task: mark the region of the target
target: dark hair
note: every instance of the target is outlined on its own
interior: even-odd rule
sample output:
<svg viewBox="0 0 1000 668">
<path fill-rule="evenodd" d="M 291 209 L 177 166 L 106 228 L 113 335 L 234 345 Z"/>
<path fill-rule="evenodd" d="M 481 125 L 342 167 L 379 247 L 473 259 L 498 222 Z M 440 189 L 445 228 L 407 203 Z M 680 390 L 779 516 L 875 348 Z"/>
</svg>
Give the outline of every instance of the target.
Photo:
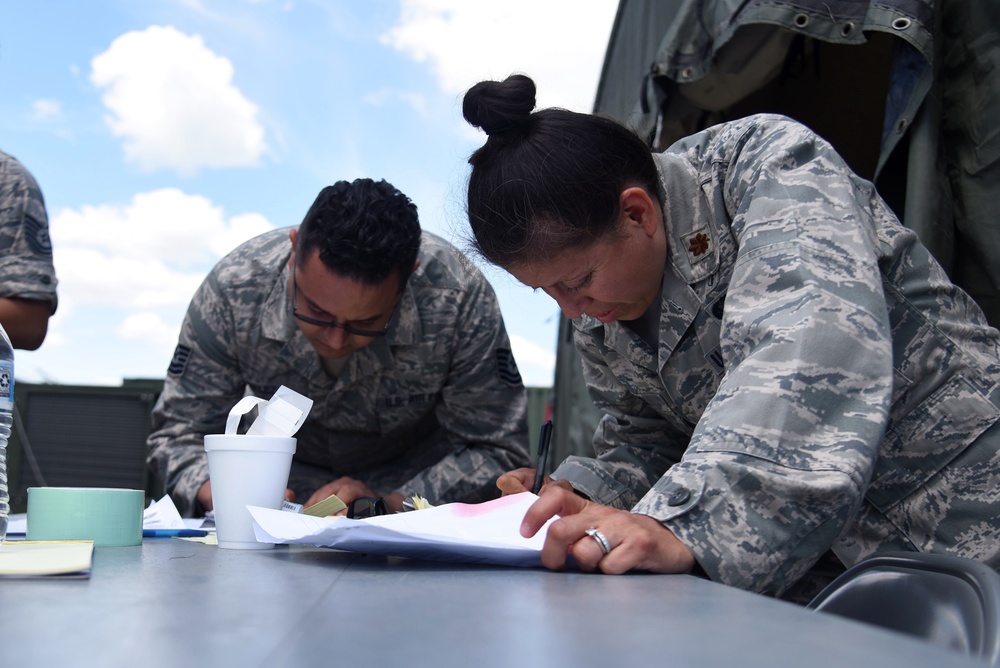
<svg viewBox="0 0 1000 668">
<path fill-rule="evenodd" d="M 502 81 L 481 81 L 468 90 L 463 100 L 463 115 L 469 123 L 484 130 L 490 137 L 468 160 L 473 169 L 469 180 L 467 212 L 474 237 L 472 247 L 489 262 L 506 267 L 543 260 L 562 250 L 584 247 L 619 231 L 619 195 L 626 188 L 636 186 L 646 189 L 655 202 L 658 198 L 658 175 L 649 147 L 631 131 L 611 119 L 551 107 L 531 113 L 535 106 L 535 84 L 528 76 L 515 74 Z"/>
<path fill-rule="evenodd" d="M 300 225 L 296 251 L 303 258 L 317 248 L 323 265 L 337 274 L 371 285 L 380 284 L 395 272 L 399 273 L 401 290 L 409 278 L 419 251 L 421 232 L 416 207 L 409 198 L 384 180 L 378 182 L 365 178 L 351 182 L 339 181 L 322 189 Z"/>
</svg>

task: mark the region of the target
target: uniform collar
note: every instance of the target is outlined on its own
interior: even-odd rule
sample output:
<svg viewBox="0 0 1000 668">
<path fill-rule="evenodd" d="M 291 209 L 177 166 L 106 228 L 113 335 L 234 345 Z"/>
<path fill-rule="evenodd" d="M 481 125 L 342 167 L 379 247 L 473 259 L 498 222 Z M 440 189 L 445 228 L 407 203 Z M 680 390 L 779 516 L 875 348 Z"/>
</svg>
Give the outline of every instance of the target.
<svg viewBox="0 0 1000 668">
<path fill-rule="evenodd" d="M 292 314 L 292 305 L 289 286 L 290 282 L 289 252 L 281 257 L 279 270 L 269 293 L 264 302 L 262 313 L 261 331 L 266 338 L 277 341 L 289 342 L 298 330 L 295 320 Z"/>
<path fill-rule="evenodd" d="M 352 355 L 357 357 L 358 364 L 357 371 L 363 375 L 368 375 L 378 368 L 391 366 L 393 362 L 392 347 L 400 345 L 411 345 L 422 339 L 423 329 L 412 288 L 412 282 L 408 281 L 388 328 L 386 336 L 378 338 L 369 345 Z"/>
<path fill-rule="evenodd" d="M 671 154 L 656 154 L 654 158 L 660 177 L 659 199 L 662 205 L 664 230 L 667 238 L 667 258 L 661 290 L 659 348 L 654 354 L 634 332 L 620 322 L 604 324 L 593 318 L 581 316 L 578 326 L 583 330 L 592 330 L 598 327 L 604 327 L 604 345 L 651 371 L 659 370 L 659 360 L 666 360 L 677 345 L 700 308 L 701 303 L 691 286 L 717 270 L 718 254 L 712 229 L 708 224 L 709 217 L 697 179 L 693 176 L 691 166 L 682 157 Z"/>
<path fill-rule="evenodd" d="M 597 320 L 586 316 L 581 317 L 580 328 L 584 330 L 604 327 L 604 345 L 637 364 L 655 372 L 671 354 L 689 327 L 701 305 L 694 291 L 668 265 L 665 269 L 661 291 L 658 350 L 652 351 L 636 333 L 620 322 L 604 324 Z"/>
<path fill-rule="evenodd" d="M 681 155 L 670 153 L 653 155 L 660 177 L 660 194 L 668 251 L 667 259 L 681 279 L 690 286 L 715 273 L 719 262 L 719 254 L 715 228 L 710 223 L 712 216 L 695 167 Z"/>
</svg>

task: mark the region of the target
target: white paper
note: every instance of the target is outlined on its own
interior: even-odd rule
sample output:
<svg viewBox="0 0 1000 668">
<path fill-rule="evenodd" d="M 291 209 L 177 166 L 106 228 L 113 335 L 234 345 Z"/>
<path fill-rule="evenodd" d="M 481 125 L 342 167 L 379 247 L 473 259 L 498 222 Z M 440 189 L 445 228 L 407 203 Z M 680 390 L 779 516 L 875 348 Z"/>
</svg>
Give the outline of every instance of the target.
<svg viewBox="0 0 1000 668">
<path fill-rule="evenodd" d="M 312 400 L 285 386 L 280 386 L 269 402 L 261 407 L 258 416 L 248 430 L 247 434 L 253 434 L 291 437 L 296 433 L 304 422 L 313 404 Z"/>
<path fill-rule="evenodd" d="M 190 518 L 182 518 L 174 503 L 169 495 L 165 495 L 158 501 L 154 501 L 143 511 L 143 529 L 196 529 L 203 528 L 204 519 Z"/>
<path fill-rule="evenodd" d="M 541 566 L 540 554 L 549 523 L 530 539 L 521 536 L 519 530 L 526 511 L 538 497 L 526 492 L 479 504 L 447 504 L 424 510 L 405 512 L 353 521 L 344 517 L 320 518 L 254 506 L 246 506 L 253 517 L 257 541 L 281 544 L 308 544 L 350 551 L 444 561 L 524 566 Z"/>
<path fill-rule="evenodd" d="M 166 495 L 158 501 L 153 502 L 143 511 L 143 529 L 185 529 L 185 524 L 170 496 Z"/>
<path fill-rule="evenodd" d="M 26 513 L 9 514 L 7 533 L 8 536 L 25 535 L 27 527 L 27 518 Z"/>
<path fill-rule="evenodd" d="M 261 409 L 267 402 L 259 397 L 253 396 L 245 396 L 233 406 L 228 415 L 225 431 L 226 434 L 237 434 L 240 423 L 243 416 L 255 408 Z M 258 411 L 258 420 L 260 414 Z"/>
<path fill-rule="evenodd" d="M 242 417 L 255 408 L 258 408 L 258 415 L 245 433 L 252 435 L 258 435 L 288 437 L 294 436 L 304 422 L 313 405 L 312 400 L 283 385 L 281 385 L 269 401 L 250 395 L 243 397 L 228 413 L 225 434 L 236 434 Z"/>
</svg>

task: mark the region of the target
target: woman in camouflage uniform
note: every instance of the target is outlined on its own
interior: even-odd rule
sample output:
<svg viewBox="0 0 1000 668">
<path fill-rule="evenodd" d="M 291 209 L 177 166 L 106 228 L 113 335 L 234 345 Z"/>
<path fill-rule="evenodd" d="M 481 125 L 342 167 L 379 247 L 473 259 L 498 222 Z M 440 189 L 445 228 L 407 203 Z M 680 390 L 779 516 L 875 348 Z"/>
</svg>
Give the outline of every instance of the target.
<svg viewBox="0 0 1000 668">
<path fill-rule="evenodd" d="M 556 109 L 534 110 L 534 83 L 518 74 L 502 82 L 480 82 L 465 94 L 464 117 L 490 137 L 471 157 L 468 209 L 476 250 L 525 284 L 550 294 L 573 323 L 591 397 L 604 414 L 594 438 L 596 458 L 571 457 L 561 464 L 524 520 L 523 533 L 531 536 L 553 515 L 561 516 L 548 530 L 542 560 L 549 568 L 564 568 L 569 553 L 584 570 L 680 572 L 701 570 L 713 580 L 755 591 L 782 595 L 830 551 L 846 566 L 887 549 L 953 553 L 1000 566 L 1000 426 L 1000 337 L 969 297 L 950 282 L 910 229 L 902 227 L 869 183 L 854 175 L 827 143 L 806 128 L 780 116 L 756 116 L 708 128 L 655 155 L 631 132 L 608 119 Z M 508 472 L 498 483 L 507 494 L 530 488 L 533 470 Z"/>
</svg>

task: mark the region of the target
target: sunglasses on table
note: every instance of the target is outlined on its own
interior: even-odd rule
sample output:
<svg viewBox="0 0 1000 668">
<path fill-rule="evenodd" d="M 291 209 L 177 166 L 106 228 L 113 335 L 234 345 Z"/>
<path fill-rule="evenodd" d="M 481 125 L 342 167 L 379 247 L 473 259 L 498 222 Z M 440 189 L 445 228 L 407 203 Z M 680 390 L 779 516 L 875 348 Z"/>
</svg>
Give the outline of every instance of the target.
<svg viewBox="0 0 1000 668">
<path fill-rule="evenodd" d="M 353 499 L 347 506 L 346 517 L 350 519 L 363 519 L 388 514 L 387 504 L 382 496 L 377 498 L 371 497 L 364 496 Z"/>
</svg>

